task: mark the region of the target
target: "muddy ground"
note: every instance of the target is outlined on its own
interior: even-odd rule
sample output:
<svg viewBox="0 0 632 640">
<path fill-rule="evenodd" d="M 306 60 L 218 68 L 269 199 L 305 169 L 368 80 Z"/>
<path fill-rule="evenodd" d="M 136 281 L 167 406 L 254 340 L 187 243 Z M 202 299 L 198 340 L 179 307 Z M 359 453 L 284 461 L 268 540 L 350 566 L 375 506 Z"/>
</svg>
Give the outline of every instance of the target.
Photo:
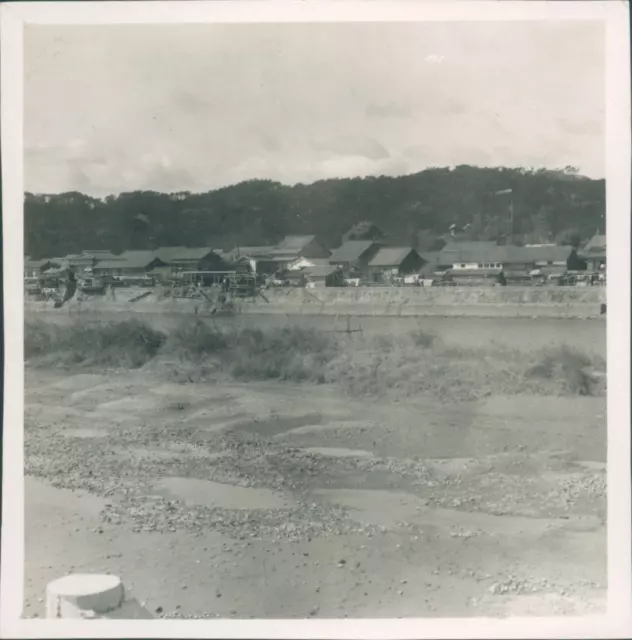
<svg viewBox="0 0 632 640">
<path fill-rule="evenodd" d="M 121 576 L 134 595 L 158 616 L 253 618 L 557 615 L 603 612 L 606 594 L 606 459 L 605 398 L 495 397 L 471 403 L 444 405 L 427 399 L 394 403 L 345 398 L 333 387 L 280 384 L 175 384 L 149 372 L 75 373 L 63 370 L 27 371 L 25 412 L 26 528 L 25 617 L 42 616 L 45 583 L 69 572 L 110 572 Z"/>
</svg>

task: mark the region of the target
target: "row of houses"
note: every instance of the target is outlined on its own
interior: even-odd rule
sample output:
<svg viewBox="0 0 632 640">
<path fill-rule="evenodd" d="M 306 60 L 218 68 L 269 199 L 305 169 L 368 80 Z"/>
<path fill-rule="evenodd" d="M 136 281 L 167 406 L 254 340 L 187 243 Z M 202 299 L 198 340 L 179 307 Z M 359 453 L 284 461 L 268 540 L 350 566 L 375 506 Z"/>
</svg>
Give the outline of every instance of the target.
<svg viewBox="0 0 632 640">
<path fill-rule="evenodd" d="M 286 284 L 340 286 L 352 278 L 370 284 L 385 284 L 413 275 L 430 279 L 447 274 L 455 281 L 479 278 L 487 278 L 498 273 L 532 275 L 536 272 L 545 277 L 565 272 L 573 261 L 582 268 L 597 272 L 604 269 L 606 257 L 605 236 L 596 234 L 579 252 L 568 246 L 547 245 L 499 246 L 493 242 L 477 242 L 457 241 L 449 242 L 438 252 L 419 252 L 412 248 L 387 246 L 377 240 L 348 240 L 331 252 L 315 235 L 288 236 L 275 246 L 240 246 L 228 251 L 206 247 L 164 247 L 153 250 L 133 250 L 117 255 L 101 250 L 86 250 L 80 254 L 35 261 L 26 258 L 24 275 L 31 276 L 71 268 L 79 273 L 113 277 L 168 277 L 185 271 L 208 272 L 237 271 L 272 277 Z"/>
</svg>

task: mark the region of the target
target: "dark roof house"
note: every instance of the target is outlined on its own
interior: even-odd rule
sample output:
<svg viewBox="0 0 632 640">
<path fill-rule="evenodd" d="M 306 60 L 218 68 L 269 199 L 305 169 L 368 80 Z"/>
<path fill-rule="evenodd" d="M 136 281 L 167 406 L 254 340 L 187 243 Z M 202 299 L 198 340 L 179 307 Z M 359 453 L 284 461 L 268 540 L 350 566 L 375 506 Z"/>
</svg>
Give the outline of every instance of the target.
<svg viewBox="0 0 632 640">
<path fill-rule="evenodd" d="M 294 236 L 287 236 L 273 248 L 271 254 L 273 258 L 283 260 L 291 260 L 299 257 L 316 258 L 326 258 L 330 256 L 331 252 L 319 242 L 315 235 L 298 235 Z"/>
<path fill-rule="evenodd" d="M 306 281 L 316 284 L 322 284 L 329 287 L 342 286 L 344 285 L 344 278 L 342 270 L 332 265 L 318 265 L 313 267 L 307 267 L 302 270 L 305 276 Z"/>
<path fill-rule="evenodd" d="M 131 250 L 126 251 L 122 254 L 111 259 L 99 260 L 94 267 L 95 272 L 101 273 L 105 273 L 109 272 L 114 273 L 139 272 L 166 265 L 153 251 L 145 250 Z"/>
<path fill-rule="evenodd" d="M 411 255 L 416 256 L 421 259 L 418 253 L 413 249 L 409 247 L 382 247 L 372 259 L 369 263 L 369 267 L 386 267 L 384 268 L 398 267 Z"/>
<path fill-rule="evenodd" d="M 349 240 L 333 251 L 329 259 L 330 264 L 338 264 L 346 266 L 354 266 L 363 263 L 368 263 L 375 255 L 381 246 L 372 240 Z"/>
<path fill-rule="evenodd" d="M 200 261 L 213 251 L 210 247 L 193 248 L 178 246 L 173 247 L 160 247 L 153 253 L 166 264 L 181 263 L 194 263 Z"/>
<path fill-rule="evenodd" d="M 584 258 L 601 259 L 606 259 L 606 242 L 607 238 L 605 234 L 595 234 L 578 253 Z"/>
<path fill-rule="evenodd" d="M 509 245 L 499 246 L 494 243 L 455 243 L 445 246 L 439 254 L 439 264 L 444 267 L 449 267 L 455 264 L 477 265 L 498 264 L 505 266 L 518 265 L 535 265 L 564 264 L 570 253 L 570 247 L 553 245 L 527 246 L 519 246 Z"/>
<path fill-rule="evenodd" d="M 253 258 L 263 258 L 270 257 L 274 249 L 274 246 L 238 246 L 230 251 L 233 259 L 244 257 Z"/>
</svg>

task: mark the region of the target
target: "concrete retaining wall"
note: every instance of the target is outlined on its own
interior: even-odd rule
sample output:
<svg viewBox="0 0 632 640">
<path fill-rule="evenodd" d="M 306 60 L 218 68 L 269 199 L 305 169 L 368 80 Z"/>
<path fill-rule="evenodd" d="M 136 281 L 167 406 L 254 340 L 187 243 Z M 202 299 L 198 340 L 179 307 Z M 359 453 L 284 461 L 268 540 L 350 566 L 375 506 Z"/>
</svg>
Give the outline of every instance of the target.
<svg viewBox="0 0 632 640">
<path fill-rule="evenodd" d="M 268 304 L 262 298 L 237 303 L 238 312 L 249 314 L 336 315 L 396 317 L 401 316 L 435 316 L 585 318 L 600 317 L 600 305 L 606 302 L 606 287 L 567 288 L 505 287 L 483 288 L 386 288 L 371 288 L 272 289 L 265 292 Z M 210 307 L 208 303 L 191 300 L 156 300 L 151 297 L 134 303 L 96 298 L 82 303 L 73 302 L 54 312 L 59 315 L 82 311 L 161 313 L 198 313 L 206 315 Z M 25 313 L 53 310 L 53 303 L 26 302 Z"/>
</svg>

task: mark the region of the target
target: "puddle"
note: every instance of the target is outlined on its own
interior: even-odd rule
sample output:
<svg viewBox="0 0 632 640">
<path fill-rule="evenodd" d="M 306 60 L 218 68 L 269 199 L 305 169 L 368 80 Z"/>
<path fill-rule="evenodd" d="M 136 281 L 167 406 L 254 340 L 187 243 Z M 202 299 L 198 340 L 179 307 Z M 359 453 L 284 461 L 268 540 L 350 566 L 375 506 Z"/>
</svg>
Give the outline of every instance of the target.
<svg viewBox="0 0 632 640">
<path fill-rule="evenodd" d="M 373 490 L 321 490 L 315 491 L 314 495 L 329 502 L 348 507 L 352 510 L 354 519 L 378 526 L 394 527 L 403 521 L 420 526 L 436 527 L 451 530 L 468 530 L 471 534 L 505 535 L 516 536 L 521 534 L 540 535 L 556 529 L 563 528 L 568 530 L 591 531 L 602 526 L 599 518 L 589 517 L 570 519 L 551 519 L 514 516 L 499 516 L 482 513 L 451 509 L 426 507 L 423 500 L 414 495 L 402 492 Z"/>
<path fill-rule="evenodd" d="M 110 412 L 137 412 L 142 411 L 147 412 L 159 410 L 160 405 L 156 398 L 150 397 L 139 397 L 129 396 L 121 399 L 101 404 L 97 407 L 97 411 Z"/>
<path fill-rule="evenodd" d="M 66 377 L 52 384 L 51 387 L 58 389 L 79 391 L 80 390 L 96 386 L 104 382 L 104 376 L 97 374 L 79 374 Z"/>
<path fill-rule="evenodd" d="M 309 453 L 338 458 L 344 458 L 348 457 L 355 458 L 371 458 L 375 457 L 372 452 L 364 450 L 357 450 L 344 448 L 322 447 L 309 447 L 304 450 Z"/>
<path fill-rule="evenodd" d="M 478 460 L 471 458 L 436 458 L 434 459 L 427 459 L 427 462 L 431 464 L 443 473 L 450 474 L 461 474 L 465 472 L 473 473 L 485 466 Z"/>
<path fill-rule="evenodd" d="M 267 489 L 242 487 L 224 484 L 211 481 L 188 478 L 167 478 L 156 484 L 156 489 L 159 494 L 166 498 L 182 500 L 187 503 L 199 505 L 213 508 L 258 510 L 263 509 L 289 509 L 294 505 L 282 495 Z"/>
<path fill-rule="evenodd" d="M 299 426 L 287 430 L 287 433 L 277 435 L 276 437 L 287 436 L 292 436 L 316 434 L 341 430 L 348 430 L 356 429 L 361 431 L 371 429 L 375 424 L 362 421 L 336 421 L 323 424 L 316 424 L 310 423 L 303 426 Z"/>
<path fill-rule="evenodd" d="M 177 400 L 186 397 L 190 400 L 203 400 L 209 403 L 216 403 L 233 400 L 233 396 L 222 391 L 217 390 L 212 387 L 208 386 L 181 384 L 162 384 L 149 389 L 150 393 L 166 398 L 171 398 Z"/>
<path fill-rule="evenodd" d="M 601 462 L 582 460 L 578 460 L 573 463 L 584 468 L 597 471 L 601 471 L 605 472 L 607 469 L 607 462 Z"/>
<path fill-rule="evenodd" d="M 155 448 L 129 447 L 116 447 L 116 454 L 126 459 L 135 461 L 146 460 L 176 460 L 182 458 L 203 458 L 208 461 L 220 458 L 225 454 L 219 453 L 210 453 L 200 448 L 195 447 L 191 445 L 178 447 L 173 445 L 170 445 L 163 449 Z"/>
<path fill-rule="evenodd" d="M 109 434 L 104 430 L 89 428 L 76 428 L 74 429 L 69 429 L 65 430 L 60 434 L 64 437 L 73 438 L 100 438 L 107 437 Z"/>
<path fill-rule="evenodd" d="M 294 431 L 299 428 L 307 426 L 318 429 L 323 420 L 323 416 L 317 413 L 299 416 L 272 416 L 265 419 L 257 419 L 237 424 L 231 428 L 236 431 L 250 431 L 263 436 L 273 436 L 290 431 Z"/>
</svg>

